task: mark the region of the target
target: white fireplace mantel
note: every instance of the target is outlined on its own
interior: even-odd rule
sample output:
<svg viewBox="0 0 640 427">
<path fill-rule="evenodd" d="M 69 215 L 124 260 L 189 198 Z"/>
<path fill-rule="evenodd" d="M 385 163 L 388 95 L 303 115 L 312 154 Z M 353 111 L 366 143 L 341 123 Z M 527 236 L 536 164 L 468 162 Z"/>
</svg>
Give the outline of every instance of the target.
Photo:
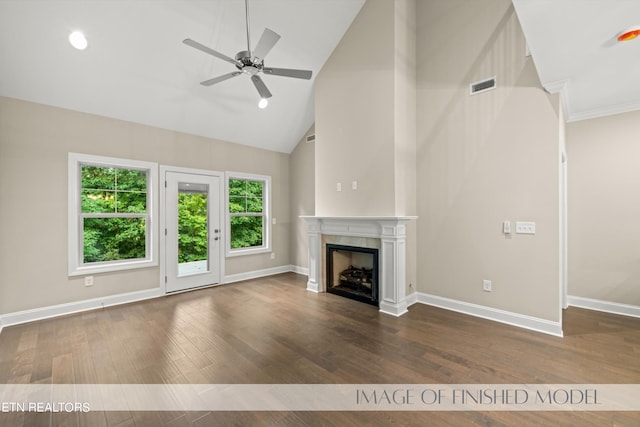
<svg viewBox="0 0 640 427">
<path fill-rule="evenodd" d="M 375 238 L 380 239 L 379 308 L 381 312 L 396 316 L 401 316 L 407 312 L 406 291 L 406 223 L 418 218 L 414 216 L 392 217 L 366 217 L 344 216 L 340 217 L 300 216 L 307 222 L 309 246 L 309 276 L 307 284 L 307 290 L 315 292 L 326 292 L 322 279 L 323 266 L 322 261 L 322 235 Z"/>
</svg>

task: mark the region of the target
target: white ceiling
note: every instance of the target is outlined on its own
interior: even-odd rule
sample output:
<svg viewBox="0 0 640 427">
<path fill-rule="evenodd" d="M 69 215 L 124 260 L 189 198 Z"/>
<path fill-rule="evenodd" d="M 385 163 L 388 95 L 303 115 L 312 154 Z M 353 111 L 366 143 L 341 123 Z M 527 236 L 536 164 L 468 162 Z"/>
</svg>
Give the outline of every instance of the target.
<svg viewBox="0 0 640 427">
<path fill-rule="evenodd" d="M 257 109 L 259 96 L 248 76 L 243 75 L 210 87 L 200 86 L 200 81 L 237 70 L 234 66 L 183 44 L 182 39 L 191 38 L 233 58 L 238 51 L 246 50 L 245 8 L 243 0 L 175 1 L 153 0 L 46 0 L 26 1 L 1 0 L 0 5 L 0 96 L 16 98 L 282 152 L 290 152 L 314 122 L 313 81 L 262 75 L 273 96 L 267 109 Z M 270 67 L 307 69 L 313 71 L 315 77 L 361 8 L 365 0 L 249 0 L 251 43 L 253 49 L 266 26 L 282 36 L 266 58 L 265 64 Z M 67 38 L 72 30 L 83 30 L 90 44 L 84 52 L 70 47 Z"/>
<path fill-rule="evenodd" d="M 640 109 L 640 38 L 622 43 L 615 41 L 618 35 L 631 27 L 640 28 L 640 0 L 513 0 L 519 18 L 543 86 L 552 93 L 560 92 L 567 121 L 573 121 Z"/>
<path fill-rule="evenodd" d="M 0 96 L 7 96 L 282 152 L 290 152 L 314 122 L 313 82 L 276 76 L 262 76 L 273 95 L 268 109 L 257 109 L 259 97 L 248 76 L 241 76 L 210 87 L 201 86 L 198 82 L 236 70 L 232 65 L 183 44 L 182 39 L 191 38 L 232 57 L 247 46 L 243 0 L 29 0 L 0 0 Z M 616 35 L 632 26 L 640 26 L 640 0 L 513 0 L 543 86 L 551 92 L 560 92 L 568 121 L 640 109 L 640 38 L 626 43 L 615 43 Z M 249 0 L 253 47 L 266 26 L 283 36 L 264 61 L 270 67 L 311 69 L 315 77 L 361 8 L 365 0 Z M 76 51 L 67 42 L 68 33 L 78 29 L 86 33 L 90 46 L 84 51 Z"/>
</svg>

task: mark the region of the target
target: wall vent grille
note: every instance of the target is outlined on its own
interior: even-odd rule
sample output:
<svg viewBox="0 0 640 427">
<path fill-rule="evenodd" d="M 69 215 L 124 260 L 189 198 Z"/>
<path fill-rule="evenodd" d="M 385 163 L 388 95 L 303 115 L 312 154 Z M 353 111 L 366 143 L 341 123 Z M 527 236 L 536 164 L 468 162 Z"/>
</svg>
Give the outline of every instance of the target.
<svg viewBox="0 0 640 427">
<path fill-rule="evenodd" d="M 470 95 L 473 95 L 495 89 L 496 85 L 496 76 L 488 79 L 473 83 L 470 86 Z"/>
<path fill-rule="evenodd" d="M 311 134 L 306 137 L 306 143 L 310 143 L 315 142 L 316 137 L 315 134 Z"/>
</svg>

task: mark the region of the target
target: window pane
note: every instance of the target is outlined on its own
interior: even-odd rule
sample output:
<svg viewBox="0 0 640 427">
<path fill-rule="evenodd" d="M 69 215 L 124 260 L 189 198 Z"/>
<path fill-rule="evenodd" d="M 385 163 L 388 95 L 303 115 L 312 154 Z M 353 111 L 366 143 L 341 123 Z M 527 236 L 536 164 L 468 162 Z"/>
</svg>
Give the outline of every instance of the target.
<svg viewBox="0 0 640 427">
<path fill-rule="evenodd" d="M 262 198 L 263 196 L 263 182 L 261 181 L 247 181 L 247 196 L 249 197 L 253 197 Z"/>
<path fill-rule="evenodd" d="M 147 196 L 146 192 L 142 193 L 134 192 L 117 192 L 117 211 L 120 213 L 146 213 L 146 198 Z"/>
<path fill-rule="evenodd" d="M 180 192 L 178 198 L 178 263 L 194 262 L 208 259 L 208 223 L 207 200 L 207 193 L 186 193 Z"/>
<path fill-rule="evenodd" d="M 246 180 L 230 179 L 229 182 L 229 195 L 232 196 L 246 196 Z"/>
<path fill-rule="evenodd" d="M 111 191 L 83 190 L 82 195 L 81 205 L 83 213 L 113 213 L 115 210 L 115 192 Z"/>
<path fill-rule="evenodd" d="M 247 212 L 256 213 L 261 213 L 263 209 L 263 202 L 262 198 L 247 198 Z"/>
<path fill-rule="evenodd" d="M 229 212 L 232 213 L 245 213 L 246 211 L 246 198 L 244 197 L 229 197 Z"/>
<path fill-rule="evenodd" d="M 81 165 L 81 172 L 82 176 L 81 187 L 85 189 L 115 190 L 115 169 L 113 168 L 85 165 Z"/>
<path fill-rule="evenodd" d="M 132 169 L 121 169 L 98 166 L 82 165 L 82 213 L 112 213 L 117 212 L 140 213 L 146 212 L 147 171 L 143 171 Z"/>
<path fill-rule="evenodd" d="M 131 169 L 116 169 L 117 185 L 117 191 L 131 191 L 146 192 L 147 186 L 147 175 L 146 171 L 135 170 Z"/>
<path fill-rule="evenodd" d="M 263 245 L 262 239 L 263 217 L 247 217 L 240 216 L 230 218 L 231 226 L 231 235 L 230 237 L 232 250 L 233 249 L 255 247 L 259 247 Z"/>
<path fill-rule="evenodd" d="M 85 218 L 83 226 L 84 244 L 83 259 L 84 263 L 140 259 L 146 258 L 146 218 Z"/>
</svg>

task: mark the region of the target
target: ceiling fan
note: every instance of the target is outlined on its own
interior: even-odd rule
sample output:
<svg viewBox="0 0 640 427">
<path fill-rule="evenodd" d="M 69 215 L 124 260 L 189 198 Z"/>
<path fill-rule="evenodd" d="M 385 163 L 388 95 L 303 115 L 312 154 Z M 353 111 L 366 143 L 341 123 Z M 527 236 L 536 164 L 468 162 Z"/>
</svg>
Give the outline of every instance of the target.
<svg viewBox="0 0 640 427">
<path fill-rule="evenodd" d="M 266 27 L 254 50 L 251 52 L 250 42 L 249 15 L 248 0 L 245 1 L 247 44 L 247 50 L 238 52 L 235 56 L 235 59 L 216 51 L 189 38 L 183 40 L 183 43 L 234 65 L 238 70 L 214 78 L 203 81 L 199 84 L 206 86 L 210 86 L 238 76 L 242 74 L 249 75 L 261 98 L 260 106 L 263 108 L 268 104 L 266 100 L 273 96 L 259 75 L 261 73 L 272 75 L 297 78 L 309 80 L 312 76 L 312 71 L 306 70 L 266 67 L 264 65 L 264 58 L 271 50 L 281 36 Z"/>
</svg>

